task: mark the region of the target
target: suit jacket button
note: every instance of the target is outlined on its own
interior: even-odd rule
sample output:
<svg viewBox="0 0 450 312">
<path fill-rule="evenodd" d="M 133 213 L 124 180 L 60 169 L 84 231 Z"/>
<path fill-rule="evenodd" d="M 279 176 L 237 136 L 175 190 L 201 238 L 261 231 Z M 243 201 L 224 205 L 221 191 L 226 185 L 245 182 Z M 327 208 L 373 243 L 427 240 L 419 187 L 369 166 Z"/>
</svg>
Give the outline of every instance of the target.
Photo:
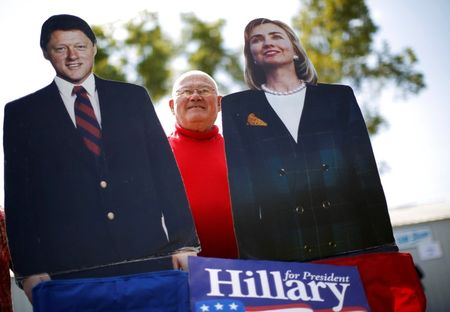
<svg viewBox="0 0 450 312">
<path fill-rule="evenodd" d="M 303 206 L 299 205 L 295 207 L 295 212 L 299 214 L 303 214 L 305 210 Z"/>
<path fill-rule="evenodd" d="M 102 180 L 100 183 L 100 187 L 103 189 L 106 189 L 108 185 L 106 181 Z"/>
<path fill-rule="evenodd" d="M 287 173 L 285 169 L 283 168 L 282 167 L 279 171 L 279 175 L 282 176 L 286 175 Z"/>
<path fill-rule="evenodd" d="M 328 201 L 323 201 L 322 203 L 322 207 L 326 209 L 330 208 L 331 207 L 331 203 Z"/>
<path fill-rule="evenodd" d="M 107 214 L 107 218 L 110 220 L 114 220 L 115 216 L 116 215 L 112 212 L 108 212 Z"/>
</svg>

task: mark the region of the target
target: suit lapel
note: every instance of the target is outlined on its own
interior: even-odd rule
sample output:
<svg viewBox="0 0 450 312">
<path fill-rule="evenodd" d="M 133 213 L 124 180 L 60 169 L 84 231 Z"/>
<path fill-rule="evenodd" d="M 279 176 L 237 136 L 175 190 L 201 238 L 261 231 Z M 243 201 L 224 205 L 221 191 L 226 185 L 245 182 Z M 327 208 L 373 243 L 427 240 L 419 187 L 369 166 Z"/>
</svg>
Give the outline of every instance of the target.
<svg viewBox="0 0 450 312">
<path fill-rule="evenodd" d="M 258 94 L 255 101 L 251 101 L 250 109 L 256 116 L 268 123 L 267 127 L 256 126 L 250 127 L 248 132 L 250 135 L 250 141 L 257 141 L 262 143 L 257 145 L 257 153 L 252 155 L 260 159 L 266 159 L 267 163 L 265 166 L 268 172 L 280 172 L 286 168 L 290 168 L 290 160 L 296 152 L 296 143 L 289 132 L 284 123 L 272 107 L 266 98 L 265 93 L 257 90 Z M 285 179 L 277 179 L 276 186 L 278 190 L 282 190 L 283 193 L 287 194 L 291 193 L 295 185 L 295 180 L 289 178 Z M 267 185 L 271 185 L 270 181 L 256 179 L 253 182 L 261 189 L 265 189 Z M 295 206 L 295 198 L 291 196 L 284 199 L 284 200 Z M 284 174 L 282 172 L 280 176 Z"/>
<path fill-rule="evenodd" d="M 47 120 L 47 122 L 53 130 L 55 137 L 55 144 L 60 145 L 67 145 L 78 158 L 81 159 L 90 165 L 94 165 L 92 156 L 86 148 L 76 128 L 67 111 L 55 82 L 53 82 L 46 90 L 45 102 L 42 108 L 44 110 L 43 115 Z"/>
<path fill-rule="evenodd" d="M 268 125 L 264 126 L 255 126 L 249 125 L 247 120 L 247 126 L 253 129 L 252 133 L 256 134 L 260 139 L 263 138 L 276 136 L 279 137 L 281 133 L 291 138 L 294 143 L 296 142 L 292 138 L 283 122 L 279 117 L 277 113 L 275 112 L 265 96 L 264 92 L 260 91 L 255 91 L 257 95 L 256 99 L 248 102 L 250 104 L 248 109 L 247 116 L 251 114 L 262 121 Z"/>
<path fill-rule="evenodd" d="M 283 121 L 281 120 L 268 101 L 266 97 L 264 92 L 261 92 L 261 100 L 258 104 L 261 109 L 261 113 L 262 113 L 264 119 L 269 121 L 269 126 L 280 128 L 280 127 L 285 129 L 287 132 L 287 128 L 284 125 Z"/>
<path fill-rule="evenodd" d="M 252 101 L 251 104 L 250 111 L 253 111 L 256 116 L 264 121 L 268 124 L 267 129 L 270 131 L 264 132 L 260 131 L 256 133 L 272 136 L 279 136 L 280 134 L 284 134 L 290 138 L 293 145 L 297 144 L 290 134 L 284 123 L 272 107 L 265 96 L 264 92 L 258 92 L 259 94 L 256 101 Z M 306 91 L 305 100 L 299 123 L 298 133 L 298 137 L 300 140 L 301 135 L 310 130 L 314 123 L 311 124 L 312 116 L 316 107 L 319 107 L 315 104 L 320 100 L 320 94 L 318 94 L 316 86 L 308 84 Z"/>
<path fill-rule="evenodd" d="M 95 76 L 96 88 L 98 95 L 99 100 L 100 112 L 102 117 L 102 121 L 101 125 L 102 129 L 102 133 L 108 133 L 113 130 L 112 125 L 113 127 L 112 117 L 116 115 L 114 111 L 115 103 L 120 100 L 116 99 L 112 93 L 111 95 L 110 89 L 108 85 L 108 82 Z"/>
<path fill-rule="evenodd" d="M 321 118 L 322 112 L 321 114 L 320 110 L 322 106 L 320 104 L 323 99 L 318 91 L 318 86 L 309 84 L 307 86 L 304 105 L 301 117 L 299 126 L 298 135 L 300 141 L 301 136 L 309 133 L 318 126 L 316 118 Z"/>
<path fill-rule="evenodd" d="M 116 98 L 111 92 L 107 81 L 101 79 L 96 76 L 95 78 L 97 91 L 99 100 L 100 111 L 102 118 L 101 126 L 102 130 L 102 144 L 104 151 L 113 150 L 114 148 L 114 141 L 121 133 L 113 133 L 121 128 L 118 124 L 117 116 L 125 117 L 120 115 L 120 111 L 119 113 L 115 111 L 116 103 L 120 100 Z"/>
</svg>

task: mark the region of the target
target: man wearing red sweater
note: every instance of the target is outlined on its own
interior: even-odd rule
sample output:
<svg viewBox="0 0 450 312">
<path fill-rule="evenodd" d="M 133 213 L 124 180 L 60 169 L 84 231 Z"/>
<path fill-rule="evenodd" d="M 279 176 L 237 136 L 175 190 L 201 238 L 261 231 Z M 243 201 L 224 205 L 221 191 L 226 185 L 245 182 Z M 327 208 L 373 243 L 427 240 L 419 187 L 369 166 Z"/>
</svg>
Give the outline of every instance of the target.
<svg viewBox="0 0 450 312">
<path fill-rule="evenodd" d="M 172 98 L 169 102 L 170 108 L 176 119 L 175 131 L 168 137 L 181 173 L 199 237 L 202 250 L 198 256 L 224 258 L 237 258 L 238 255 L 232 217 L 228 180 L 223 138 L 218 128 L 214 123 L 221 108 L 221 97 L 218 93 L 217 85 L 211 76 L 201 71 L 190 71 L 178 77 L 173 87 Z"/>
<path fill-rule="evenodd" d="M 0 207 L 0 311 L 4 312 L 8 312 L 12 311 L 12 299 L 11 294 L 10 275 L 9 271 L 10 267 L 10 256 L 8 247 L 7 243 L 5 223 L 5 218 L 4 211 L 2 207 Z"/>
</svg>

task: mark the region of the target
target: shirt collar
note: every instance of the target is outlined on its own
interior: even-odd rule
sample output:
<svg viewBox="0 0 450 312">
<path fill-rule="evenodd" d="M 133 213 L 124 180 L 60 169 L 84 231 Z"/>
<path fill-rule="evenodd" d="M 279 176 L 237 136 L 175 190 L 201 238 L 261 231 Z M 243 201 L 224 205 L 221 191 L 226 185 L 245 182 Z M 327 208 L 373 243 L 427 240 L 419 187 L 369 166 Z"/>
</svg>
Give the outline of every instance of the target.
<svg viewBox="0 0 450 312">
<path fill-rule="evenodd" d="M 219 131 L 218 127 L 215 125 L 209 130 L 202 132 L 194 131 L 183 128 L 177 123 L 175 125 L 177 133 L 184 136 L 199 140 L 206 140 L 211 138 L 217 135 Z"/>
<path fill-rule="evenodd" d="M 94 96 L 96 88 L 95 87 L 95 78 L 92 72 L 88 77 L 83 83 L 79 84 L 74 84 L 57 76 L 54 79 L 57 86 L 61 93 L 71 96 L 72 94 L 73 87 L 77 85 L 80 85 L 84 87 L 90 96 Z"/>
</svg>

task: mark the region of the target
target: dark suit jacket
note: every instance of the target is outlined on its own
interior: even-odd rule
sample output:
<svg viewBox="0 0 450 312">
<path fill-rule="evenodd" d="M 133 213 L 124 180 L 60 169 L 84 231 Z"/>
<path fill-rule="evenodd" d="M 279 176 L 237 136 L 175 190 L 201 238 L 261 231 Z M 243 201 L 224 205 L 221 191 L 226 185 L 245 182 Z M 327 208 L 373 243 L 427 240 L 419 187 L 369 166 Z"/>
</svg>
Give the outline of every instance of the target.
<svg viewBox="0 0 450 312">
<path fill-rule="evenodd" d="M 366 127 L 352 90 L 346 86 L 320 84 L 307 86 L 305 102 L 299 127 L 298 144 L 294 141 L 281 120 L 271 107 L 262 91 L 244 91 L 224 97 L 222 103 L 223 128 L 229 172 L 230 187 L 237 238 L 241 257 L 248 258 L 287 260 L 308 260 L 344 254 L 394 244 L 394 240 L 386 203 Z"/>
<path fill-rule="evenodd" d="M 166 255 L 183 246 L 199 246 L 179 172 L 167 140 L 145 88 L 134 85 L 95 78 L 102 118 L 102 131 L 103 155 L 101 166 L 96 166 L 95 162 L 83 144 L 82 140 L 68 114 L 54 82 L 41 90 L 6 105 L 4 123 L 5 197 L 8 235 L 14 269 L 17 274 L 24 275 L 46 272 L 52 274 L 95 267 L 149 257 Z M 163 213 L 168 235 L 164 231 L 161 220 Z M 100 186 L 101 180 L 107 183 L 106 189 Z M 113 275 L 117 272 L 112 270 L 104 275 Z M 125 269 L 120 273 L 134 273 Z"/>
</svg>

